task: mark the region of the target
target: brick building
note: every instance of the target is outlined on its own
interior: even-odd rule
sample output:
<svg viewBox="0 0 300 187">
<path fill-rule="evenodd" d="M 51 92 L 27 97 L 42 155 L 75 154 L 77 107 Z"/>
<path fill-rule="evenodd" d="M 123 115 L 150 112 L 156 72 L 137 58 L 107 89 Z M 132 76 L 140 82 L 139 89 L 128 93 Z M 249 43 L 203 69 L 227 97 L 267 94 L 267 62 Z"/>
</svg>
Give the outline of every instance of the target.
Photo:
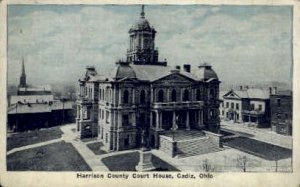
<svg viewBox="0 0 300 187">
<path fill-rule="evenodd" d="M 203 135 L 202 130 L 212 131 L 205 134 L 208 136 L 219 136 L 212 132 L 218 132 L 219 126 L 219 82 L 218 77 L 210 65 L 206 64 L 202 64 L 196 67 L 186 64 L 181 68 L 180 66 L 172 67 L 168 66 L 166 61 L 159 61 L 159 53 L 155 46 L 155 42 L 156 30 L 149 23 L 142 8 L 140 18 L 129 31 L 129 47 L 125 61 L 118 61 L 109 75 L 99 75 L 93 66 L 87 67 L 85 76 L 79 80 L 80 89 L 77 104 L 77 128 L 81 138 L 98 136 L 97 137 L 103 140 L 104 148 L 108 151 L 116 151 L 134 148 L 141 146 L 141 138 L 142 134 L 146 134 L 148 146 L 157 148 L 166 145 L 166 151 L 168 144 L 173 145 L 174 142 L 169 139 L 166 134 L 171 131 L 181 132 L 189 136 L 189 132 L 194 131 L 193 136 Z M 165 135 L 166 140 L 164 143 L 161 135 Z"/>
<path fill-rule="evenodd" d="M 272 130 L 280 134 L 288 135 L 292 135 L 292 120 L 293 112 L 292 107 L 293 109 L 292 92 L 287 90 L 285 91 L 278 91 L 278 93 L 273 94 L 270 96 L 271 114 L 271 124 Z"/>
</svg>

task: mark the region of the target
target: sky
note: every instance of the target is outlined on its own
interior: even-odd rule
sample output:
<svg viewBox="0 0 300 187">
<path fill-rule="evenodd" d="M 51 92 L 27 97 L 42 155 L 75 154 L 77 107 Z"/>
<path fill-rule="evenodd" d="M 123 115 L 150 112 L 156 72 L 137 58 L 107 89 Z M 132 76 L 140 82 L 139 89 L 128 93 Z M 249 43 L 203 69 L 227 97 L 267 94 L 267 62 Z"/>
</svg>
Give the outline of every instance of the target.
<svg viewBox="0 0 300 187">
<path fill-rule="evenodd" d="M 167 59 L 169 66 L 189 64 L 194 68 L 204 62 L 210 63 L 222 82 L 233 84 L 243 82 L 248 82 L 252 83 L 274 81 L 284 82 L 290 84 L 292 79 L 292 6 L 245 6 L 221 5 L 217 6 L 199 5 L 145 5 L 145 16 L 157 32 L 155 44 L 159 51 L 159 59 Z M 42 84 L 75 83 L 84 75 L 86 65 L 94 65 L 99 74 L 106 74 L 114 67 L 117 60 L 125 58 L 129 43 L 128 29 L 140 18 L 141 5 L 9 5 L 8 10 L 8 84 L 18 84 L 21 71 L 21 62 L 24 57 L 28 84 Z"/>
</svg>

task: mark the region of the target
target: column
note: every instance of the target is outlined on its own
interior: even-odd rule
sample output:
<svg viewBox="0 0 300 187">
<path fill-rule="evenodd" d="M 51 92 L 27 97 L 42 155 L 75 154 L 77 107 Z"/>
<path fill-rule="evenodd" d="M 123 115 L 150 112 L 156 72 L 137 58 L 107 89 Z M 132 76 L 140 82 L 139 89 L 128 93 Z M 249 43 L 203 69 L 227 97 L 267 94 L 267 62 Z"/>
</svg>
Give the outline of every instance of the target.
<svg viewBox="0 0 300 187">
<path fill-rule="evenodd" d="M 189 117 L 189 111 L 187 111 L 186 114 L 186 130 L 190 130 Z"/>
<path fill-rule="evenodd" d="M 77 116 L 75 117 L 80 118 L 80 105 L 77 105 Z"/>
<path fill-rule="evenodd" d="M 80 119 L 83 120 L 84 113 L 84 109 L 83 108 L 85 107 L 81 106 L 81 108 L 80 113 L 81 111 L 80 115 Z"/>
<path fill-rule="evenodd" d="M 153 126 L 153 118 L 152 120 L 153 116 L 152 111 L 150 111 L 150 128 L 154 127 Z"/>
<path fill-rule="evenodd" d="M 201 127 L 202 123 L 200 122 L 202 121 L 201 114 L 201 110 L 198 110 L 198 127 Z"/>
<path fill-rule="evenodd" d="M 116 143 L 116 151 L 119 151 L 120 147 L 119 143 L 120 141 L 120 134 L 121 133 L 117 132 L 117 136 L 116 140 L 117 138 Z"/>
<path fill-rule="evenodd" d="M 123 90 L 119 89 L 119 105 L 123 104 L 122 103 L 122 91 Z"/>
<path fill-rule="evenodd" d="M 173 130 L 177 129 L 176 128 L 176 113 L 174 109 L 173 113 L 172 126 Z"/>
<path fill-rule="evenodd" d="M 156 130 L 160 129 L 159 128 L 159 126 L 160 116 L 158 111 L 154 111 L 156 112 Z"/>
<path fill-rule="evenodd" d="M 136 126 L 136 113 L 134 111 L 132 114 L 132 125 L 135 126 Z"/>
<path fill-rule="evenodd" d="M 135 105 L 135 89 L 133 87 L 132 92 L 132 104 Z"/>
<path fill-rule="evenodd" d="M 201 125 L 203 126 L 204 125 L 203 122 L 204 118 L 203 114 L 203 110 L 200 111 L 201 121 Z"/>
<path fill-rule="evenodd" d="M 182 103 L 183 99 L 183 90 L 184 89 L 180 88 L 180 100 Z"/>
<path fill-rule="evenodd" d="M 80 106 L 78 103 L 77 108 L 77 114 L 76 119 L 77 131 L 81 130 L 80 129 L 79 125 L 80 115 Z"/>
<path fill-rule="evenodd" d="M 122 116 L 121 112 L 118 112 L 118 126 L 117 124 L 118 130 L 121 126 L 122 128 Z"/>
<path fill-rule="evenodd" d="M 150 93 L 151 91 L 150 96 L 150 100 L 152 104 L 154 100 L 153 101 L 154 94 L 153 96 L 154 91 L 153 93 L 153 88 L 150 88 Z"/>
<path fill-rule="evenodd" d="M 160 119 L 159 120 L 159 128 L 162 129 L 162 115 L 163 117 L 162 112 L 160 112 L 159 115 Z"/>
</svg>

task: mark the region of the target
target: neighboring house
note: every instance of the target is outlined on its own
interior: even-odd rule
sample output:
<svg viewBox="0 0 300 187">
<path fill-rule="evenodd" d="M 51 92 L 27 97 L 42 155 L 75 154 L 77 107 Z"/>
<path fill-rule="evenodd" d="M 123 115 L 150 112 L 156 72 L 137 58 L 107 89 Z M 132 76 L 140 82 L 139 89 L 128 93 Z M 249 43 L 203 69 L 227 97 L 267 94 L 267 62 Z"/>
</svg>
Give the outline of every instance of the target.
<svg viewBox="0 0 300 187">
<path fill-rule="evenodd" d="M 230 120 L 240 123 L 245 122 L 253 124 L 258 127 L 270 127 L 270 95 L 272 92 L 276 92 L 276 88 L 270 89 L 269 90 L 257 88 L 251 88 L 247 87 L 242 87 L 238 90 L 231 90 L 227 92 L 221 96 L 222 102 L 220 109 L 220 118 L 226 120 Z"/>
<path fill-rule="evenodd" d="M 271 120 L 272 130 L 280 134 L 288 135 L 292 135 L 292 126 L 293 106 L 292 91 L 286 90 L 284 91 L 278 91 L 278 93 L 270 95 L 271 115 Z"/>
<path fill-rule="evenodd" d="M 219 126 L 219 86 L 220 82 L 217 75 L 209 64 L 203 64 L 198 67 L 192 68 L 189 64 L 185 64 L 181 70 L 179 65 L 175 68 L 168 66 L 166 61 L 158 61 L 158 52 L 155 46 L 155 36 L 156 32 L 154 28 L 150 26 L 142 11 L 141 16 L 137 23 L 129 30 L 130 42 L 126 61 L 119 61 L 109 75 L 98 75 L 94 67 L 87 67 L 86 76 L 79 80 L 80 92 L 77 103 L 77 116 L 76 121 L 78 130 L 81 138 L 92 137 L 98 136 L 104 142 L 104 148 L 108 151 L 116 151 L 135 148 L 141 145 L 142 134 L 146 134 L 149 139 L 150 146 L 157 148 L 160 146 L 160 135 L 166 132 L 177 129 L 181 132 L 199 131 L 204 130 L 208 130 L 214 132 L 218 132 Z"/>
<path fill-rule="evenodd" d="M 20 131 L 31 130 L 54 126 L 62 124 L 68 122 L 74 121 L 74 117 L 73 102 L 64 99 L 56 100 L 53 95 L 50 86 L 29 86 L 26 82 L 26 78 L 24 60 L 22 62 L 22 73 L 20 79 L 20 83 L 18 89 L 18 95 L 9 96 L 8 105 L 7 117 L 8 131 Z"/>
</svg>

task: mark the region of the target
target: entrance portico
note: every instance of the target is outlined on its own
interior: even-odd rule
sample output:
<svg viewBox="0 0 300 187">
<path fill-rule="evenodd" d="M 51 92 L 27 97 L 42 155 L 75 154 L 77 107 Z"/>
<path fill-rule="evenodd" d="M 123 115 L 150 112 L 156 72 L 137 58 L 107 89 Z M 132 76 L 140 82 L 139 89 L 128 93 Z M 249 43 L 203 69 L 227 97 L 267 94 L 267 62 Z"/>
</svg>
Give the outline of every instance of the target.
<svg viewBox="0 0 300 187">
<path fill-rule="evenodd" d="M 194 129 L 199 129 L 204 126 L 203 125 L 203 110 L 175 110 L 171 111 L 167 110 L 155 110 L 151 112 L 150 119 L 152 126 L 155 130 L 169 130 L 173 129 L 174 130 L 178 129 L 183 130 L 183 129 L 187 130 Z"/>
</svg>

